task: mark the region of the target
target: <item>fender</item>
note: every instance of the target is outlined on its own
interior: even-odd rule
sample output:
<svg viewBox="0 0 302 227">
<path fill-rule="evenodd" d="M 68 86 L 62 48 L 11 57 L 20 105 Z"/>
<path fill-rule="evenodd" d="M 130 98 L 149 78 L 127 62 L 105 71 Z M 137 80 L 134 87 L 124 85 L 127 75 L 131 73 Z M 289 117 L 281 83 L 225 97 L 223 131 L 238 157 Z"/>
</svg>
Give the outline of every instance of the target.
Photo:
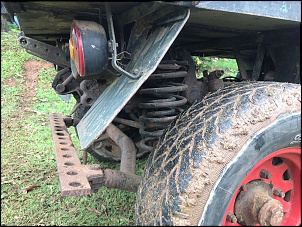
<svg viewBox="0 0 302 227">
<path fill-rule="evenodd" d="M 119 77 L 109 86 L 108 86 L 81 120 L 77 126 L 77 130 L 82 150 L 87 149 L 104 131 L 121 110 L 141 86 L 155 70 L 162 59 L 185 24 L 189 17 L 190 9 L 176 8 L 172 6 L 166 6 L 158 10 L 137 21 L 133 27 L 129 42 L 129 49 L 132 54 L 132 60 L 126 70 L 128 72 L 134 72 L 136 69 L 141 71 L 141 76 L 137 79 L 131 79 L 124 75 Z"/>
</svg>

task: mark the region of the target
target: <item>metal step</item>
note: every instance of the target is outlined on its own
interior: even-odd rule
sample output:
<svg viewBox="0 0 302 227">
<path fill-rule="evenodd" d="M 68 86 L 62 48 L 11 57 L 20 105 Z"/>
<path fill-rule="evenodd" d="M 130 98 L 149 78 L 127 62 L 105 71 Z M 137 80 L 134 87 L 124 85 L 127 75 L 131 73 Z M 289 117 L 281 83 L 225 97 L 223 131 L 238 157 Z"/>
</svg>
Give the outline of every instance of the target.
<svg viewBox="0 0 302 227">
<path fill-rule="evenodd" d="M 72 142 L 64 120 L 64 116 L 57 113 L 50 113 L 50 120 L 53 139 L 60 185 L 62 197 L 70 196 L 87 195 L 97 192 L 100 187 L 104 186 L 108 188 L 113 188 L 135 192 L 136 192 L 140 182 L 140 176 L 132 173 L 119 171 L 110 169 L 101 169 L 100 165 L 96 164 L 88 165 L 82 165 Z M 121 164 L 121 166 L 128 163 Z M 116 134 L 116 131 L 112 132 Z"/>
<path fill-rule="evenodd" d="M 50 113 L 50 121 L 55 152 L 57 167 L 59 175 L 59 179 L 61 190 L 61 196 L 66 196 L 87 195 L 91 194 L 91 188 L 87 178 L 85 172 L 82 171 L 82 166 L 79 158 L 72 142 L 68 131 L 64 121 L 62 115 L 57 113 Z"/>
</svg>

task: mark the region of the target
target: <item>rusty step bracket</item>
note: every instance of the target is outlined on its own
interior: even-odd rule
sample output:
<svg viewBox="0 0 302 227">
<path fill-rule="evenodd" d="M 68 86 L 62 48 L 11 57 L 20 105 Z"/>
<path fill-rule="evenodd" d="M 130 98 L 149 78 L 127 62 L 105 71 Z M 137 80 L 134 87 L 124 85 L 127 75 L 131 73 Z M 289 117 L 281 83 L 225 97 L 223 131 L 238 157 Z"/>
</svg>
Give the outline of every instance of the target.
<svg viewBox="0 0 302 227">
<path fill-rule="evenodd" d="M 82 165 L 73 144 L 62 115 L 57 113 L 50 113 L 50 120 L 54 146 L 61 191 L 61 197 L 69 196 L 88 195 L 97 191 L 99 187 L 105 186 L 109 188 L 114 188 L 136 192 L 137 189 L 140 182 L 140 176 L 131 173 L 127 173 L 109 169 L 102 170 L 98 164 L 90 165 Z"/>
<path fill-rule="evenodd" d="M 51 113 L 50 118 L 53 140 L 58 171 L 61 190 L 61 196 L 65 196 L 86 195 L 91 194 L 91 188 L 85 174 L 81 170 L 81 163 L 73 144 L 62 116 L 61 114 Z"/>
</svg>

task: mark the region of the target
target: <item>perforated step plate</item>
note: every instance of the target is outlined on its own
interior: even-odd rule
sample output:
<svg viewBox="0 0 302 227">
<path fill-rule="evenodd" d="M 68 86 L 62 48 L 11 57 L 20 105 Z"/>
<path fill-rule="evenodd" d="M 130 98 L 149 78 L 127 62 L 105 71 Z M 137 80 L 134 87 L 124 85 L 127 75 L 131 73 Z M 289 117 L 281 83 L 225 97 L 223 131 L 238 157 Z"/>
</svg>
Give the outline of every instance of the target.
<svg viewBox="0 0 302 227">
<path fill-rule="evenodd" d="M 85 173 L 82 169 L 83 169 L 79 158 L 72 142 L 66 126 L 64 121 L 62 115 L 57 113 L 50 113 L 50 120 L 53 139 L 54 146 L 57 165 L 61 190 L 61 196 L 67 196 L 86 195 L 91 194 L 91 188 Z"/>
</svg>

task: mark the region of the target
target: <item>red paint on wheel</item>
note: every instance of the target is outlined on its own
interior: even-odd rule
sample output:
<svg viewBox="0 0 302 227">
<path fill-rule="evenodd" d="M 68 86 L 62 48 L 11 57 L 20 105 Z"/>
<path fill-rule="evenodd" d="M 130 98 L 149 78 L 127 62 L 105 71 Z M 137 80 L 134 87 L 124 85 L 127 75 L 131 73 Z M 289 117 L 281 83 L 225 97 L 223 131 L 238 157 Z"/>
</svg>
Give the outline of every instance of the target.
<svg viewBox="0 0 302 227">
<path fill-rule="evenodd" d="M 236 197 L 240 191 L 241 184 L 246 184 L 252 181 L 257 180 L 262 180 L 268 183 L 273 185 L 272 192 L 276 188 L 281 189 L 285 194 L 284 198 L 275 195 L 274 194 L 272 198 L 277 200 L 281 202 L 283 207 L 284 217 L 281 226 L 296 226 L 301 224 L 301 148 L 294 147 L 292 148 L 288 148 L 277 151 L 266 157 L 256 164 L 254 168 L 250 171 L 237 189 L 231 201 L 225 214 L 224 221 L 222 224 L 224 226 L 241 226 L 238 223 L 234 224 L 226 220 L 227 215 L 228 211 L 234 213 L 234 209 L 235 201 Z M 272 176 L 270 179 L 260 178 L 260 171 L 264 169 L 269 172 Z M 273 165 L 273 160 L 279 160 L 278 164 L 274 163 Z M 255 225 L 259 227 L 259 224 Z"/>
</svg>

